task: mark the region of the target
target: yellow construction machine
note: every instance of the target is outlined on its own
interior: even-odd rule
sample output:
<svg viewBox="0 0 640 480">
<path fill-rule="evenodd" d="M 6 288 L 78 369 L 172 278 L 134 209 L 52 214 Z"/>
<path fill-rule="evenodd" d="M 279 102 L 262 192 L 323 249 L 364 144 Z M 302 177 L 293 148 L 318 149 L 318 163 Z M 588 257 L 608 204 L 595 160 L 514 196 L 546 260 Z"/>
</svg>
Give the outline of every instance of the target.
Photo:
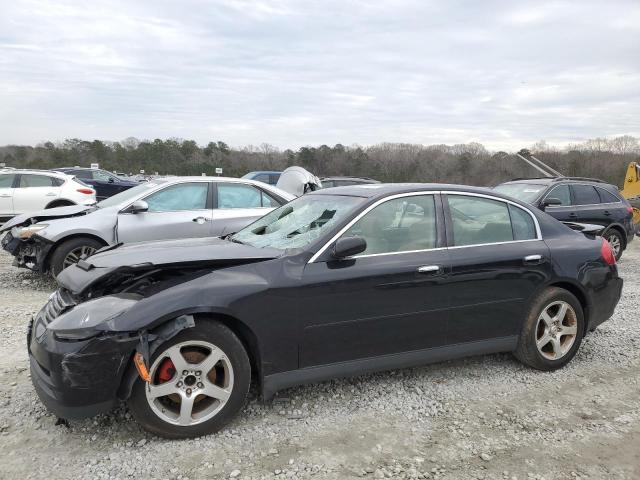
<svg viewBox="0 0 640 480">
<path fill-rule="evenodd" d="M 640 225 L 640 165 L 635 162 L 631 162 L 628 166 L 623 187 L 621 193 L 631 204 L 633 208 L 633 220 L 637 232 Z"/>
</svg>

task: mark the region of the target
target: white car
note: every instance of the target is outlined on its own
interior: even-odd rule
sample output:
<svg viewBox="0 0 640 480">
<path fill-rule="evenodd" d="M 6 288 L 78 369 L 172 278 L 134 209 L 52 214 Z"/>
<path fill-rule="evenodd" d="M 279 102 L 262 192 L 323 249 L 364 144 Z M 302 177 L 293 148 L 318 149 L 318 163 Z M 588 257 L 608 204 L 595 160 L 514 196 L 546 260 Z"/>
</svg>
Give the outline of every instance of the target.
<svg viewBox="0 0 640 480">
<path fill-rule="evenodd" d="M 95 190 L 71 176 L 62 173 L 36 170 L 2 170 L 0 174 L 0 218 L 8 218 L 21 214 L 50 208 L 75 205 L 90 205 L 96 202 L 96 194 Z"/>
</svg>

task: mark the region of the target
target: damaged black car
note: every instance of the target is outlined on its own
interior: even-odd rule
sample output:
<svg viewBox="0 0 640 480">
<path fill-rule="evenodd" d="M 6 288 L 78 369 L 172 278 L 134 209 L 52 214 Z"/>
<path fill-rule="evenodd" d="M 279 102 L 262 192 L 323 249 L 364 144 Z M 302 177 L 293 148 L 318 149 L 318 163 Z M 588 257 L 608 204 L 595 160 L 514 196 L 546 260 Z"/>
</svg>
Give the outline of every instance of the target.
<svg viewBox="0 0 640 480">
<path fill-rule="evenodd" d="M 542 370 L 560 369 L 574 357 L 585 334 L 610 317 L 620 297 L 622 284 L 610 244 L 599 237 L 580 234 L 535 208 L 484 189 L 446 185 L 382 184 L 333 188 L 309 193 L 275 210 L 235 234 L 227 237 L 162 241 L 108 247 L 64 270 L 58 277 L 59 288 L 33 320 L 28 335 L 31 378 L 41 401 L 60 418 L 73 419 L 108 411 L 120 402 L 127 402 L 132 415 L 146 430 L 170 438 L 192 437 L 218 431 L 242 408 L 253 380 L 267 400 L 279 390 L 298 384 L 376 371 L 412 366 L 470 355 L 512 351 L 524 364 Z"/>
</svg>

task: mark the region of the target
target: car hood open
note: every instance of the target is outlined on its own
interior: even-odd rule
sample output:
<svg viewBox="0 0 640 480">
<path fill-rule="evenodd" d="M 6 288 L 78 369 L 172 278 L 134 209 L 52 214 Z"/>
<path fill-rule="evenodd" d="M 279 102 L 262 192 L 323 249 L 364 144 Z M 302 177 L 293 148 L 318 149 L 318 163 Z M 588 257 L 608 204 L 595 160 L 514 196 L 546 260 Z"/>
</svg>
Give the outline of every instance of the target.
<svg viewBox="0 0 640 480">
<path fill-rule="evenodd" d="M 281 250 L 269 248 L 258 248 L 225 240 L 217 237 L 211 238 L 195 238 L 135 243 L 124 245 L 120 244 L 106 247 L 90 257 L 63 270 L 57 278 L 59 285 L 75 294 L 82 294 L 106 277 L 113 278 L 121 273 L 143 272 L 160 268 L 194 269 L 211 267 L 218 268 L 272 259 L 283 255 Z"/>
<path fill-rule="evenodd" d="M 16 226 L 21 226 L 27 224 L 31 224 L 39 222 L 43 220 L 48 220 L 72 217 L 87 214 L 97 209 L 96 205 L 85 206 L 87 205 L 74 205 L 68 206 L 47 209 L 35 212 L 27 213 L 15 216 L 0 227 L 0 233 L 7 231 Z"/>
</svg>

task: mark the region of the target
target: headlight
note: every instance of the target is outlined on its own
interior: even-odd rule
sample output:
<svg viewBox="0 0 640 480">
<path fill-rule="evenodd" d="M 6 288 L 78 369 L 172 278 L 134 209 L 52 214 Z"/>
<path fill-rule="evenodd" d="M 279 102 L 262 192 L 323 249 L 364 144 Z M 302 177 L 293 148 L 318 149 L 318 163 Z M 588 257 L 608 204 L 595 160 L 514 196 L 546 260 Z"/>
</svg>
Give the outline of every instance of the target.
<svg viewBox="0 0 640 480">
<path fill-rule="evenodd" d="M 83 303 L 57 318 L 48 325 L 46 329 L 50 330 L 59 338 L 67 340 L 78 340 L 87 339 L 97 335 L 105 330 L 99 326 L 121 315 L 135 304 L 137 300 L 118 297 L 102 297 L 97 299 Z"/>
<path fill-rule="evenodd" d="M 18 237 L 21 239 L 28 239 L 36 233 L 41 231 L 49 226 L 48 224 L 43 224 L 37 223 L 39 224 L 34 224 L 29 226 L 18 229 Z"/>
</svg>

